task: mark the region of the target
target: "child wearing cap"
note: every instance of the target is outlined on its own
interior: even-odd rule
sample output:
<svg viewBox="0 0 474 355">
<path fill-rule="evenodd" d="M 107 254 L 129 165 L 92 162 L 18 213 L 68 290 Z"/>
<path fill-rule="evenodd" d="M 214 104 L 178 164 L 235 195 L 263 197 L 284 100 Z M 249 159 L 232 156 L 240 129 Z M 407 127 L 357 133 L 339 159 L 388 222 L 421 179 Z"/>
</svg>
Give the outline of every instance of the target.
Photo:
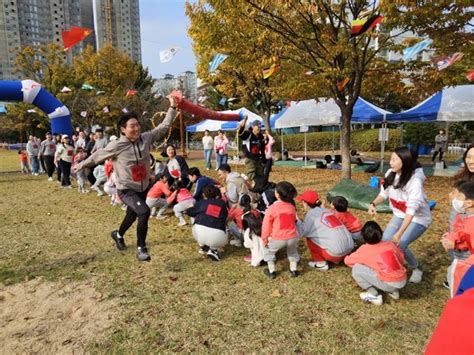
<svg viewBox="0 0 474 355">
<path fill-rule="evenodd" d="M 387 292 L 390 297 L 394 299 L 399 299 L 399 290 L 404 287 L 407 281 L 406 269 L 403 267 L 404 259 L 404 255 L 400 248 L 390 241 L 382 241 L 383 232 L 379 225 L 373 221 L 369 221 L 363 226 L 362 233 L 363 238 L 366 243 L 353 253 L 345 257 L 344 261 L 347 266 L 352 267 L 352 276 L 358 285 L 366 291 L 360 293 L 360 297 L 363 301 L 378 305 L 383 304 L 383 297 L 377 292 L 380 290 Z"/>
<path fill-rule="evenodd" d="M 361 238 L 362 225 L 359 219 L 350 212 L 348 210 L 348 200 L 341 196 L 335 196 L 332 202 L 332 205 L 336 211 L 335 215 L 346 227 L 352 235 L 353 239 L 357 240 Z"/>
<path fill-rule="evenodd" d="M 268 208 L 263 221 L 261 238 L 264 246 L 264 260 L 269 267 L 264 269 L 264 274 L 273 280 L 276 276 L 275 266 L 276 254 L 280 249 L 286 248 L 288 257 L 290 264 L 290 272 L 292 277 L 296 277 L 300 275 L 297 270 L 297 266 L 300 259 L 297 248 L 299 238 L 298 231 L 296 227 L 296 209 L 294 205 L 294 198 L 296 195 L 296 189 L 290 182 L 285 181 L 277 183 L 275 194 L 277 201 Z"/>
<path fill-rule="evenodd" d="M 352 236 L 347 229 L 331 211 L 322 207 L 322 204 L 316 191 L 307 190 L 295 200 L 302 202 L 304 210 L 307 212 L 303 221 L 298 221 L 298 229 L 300 236 L 305 236 L 308 248 L 311 254 L 312 260 L 307 264 L 311 267 L 321 270 L 329 270 L 328 261 L 335 263 L 340 263 L 346 255 L 350 253 L 354 247 Z"/>
</svg>

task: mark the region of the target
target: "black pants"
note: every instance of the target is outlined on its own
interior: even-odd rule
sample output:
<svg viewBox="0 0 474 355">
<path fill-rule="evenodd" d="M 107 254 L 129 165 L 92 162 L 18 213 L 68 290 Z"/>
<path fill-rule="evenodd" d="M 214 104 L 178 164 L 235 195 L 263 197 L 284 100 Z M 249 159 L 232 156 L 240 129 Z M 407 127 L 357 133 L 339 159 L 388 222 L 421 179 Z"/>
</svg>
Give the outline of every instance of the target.
<svg viewBox="0 0 474 355">
<path fill-rule="evenodd" d="M 53 174 L 55 169 L 54 160 L 54 156 L 46 155 L 43 158 L 45 165 L 45 169 L 47 173 L 48 177 L 52 177 Z"/>
<path fill-rule="evenodd" d="M 148 228 L 148 223 L 150 215 L 150 208 L 147 206 L 146 201 L 147 190 L 143 192 L 138 192 L 131 190 L 118 190 L 118 194 L 122 201 L 127 207 L 126 214 L 119 228 L 119 235 L 123 237 L 127 231 L 138 218 L 137 229 L 137 246 L 142 247 L 146 246 L 146 239 Z"/>
<path fill-rule="evenodd" d="M 270 173 L 272 170 L 273 163 L 273 159 L 267 159 L 264 166 L 264 176 L 267 182 L 269 181 L 269 177 Z"/>
<path fill-rule="evenodd" d="M 91 185 L 91 186 L 95 184 L 96 180 L 95 176 L 94 176 L 93 172 L 96 166 L 96 165 L 94 166 L 89 168 L 88 173 L 86 177 L 87 177 L 87 179 Z"/>
<path fill-rule="evenodd" d="M 43 172 L 46 172 L 46 168 L 44 158 L 44 156 L 40 156 L 42 157 L 39 157 L 39 160 L 40 166 Z"/>
<path fill-rule="evenodd" d="M 59 165 L 61 173 L 62 178 L 61 179 L 61 186 L 69 186 L 71 185 L 70 176 L 71 170 L 71 166 L 72 164 L 63 160 L 59 160 Z"/>
<path fill-rule="evenodd" d="M 433 162 L 434 162 L 439 151 L 439 160 L 441 163 L 443 156 L 444 152 L 443 151 L 441 148 L 440 149 L 433 152 L 432 161 Z"/>
</svg>

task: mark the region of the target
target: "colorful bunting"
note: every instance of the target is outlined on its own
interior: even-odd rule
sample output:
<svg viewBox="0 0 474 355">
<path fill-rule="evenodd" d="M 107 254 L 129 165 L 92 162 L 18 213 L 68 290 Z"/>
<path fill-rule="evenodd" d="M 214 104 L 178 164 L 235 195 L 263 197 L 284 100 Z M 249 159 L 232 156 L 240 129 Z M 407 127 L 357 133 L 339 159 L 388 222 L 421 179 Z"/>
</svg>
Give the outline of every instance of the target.
<svg viewBox="0 0 474 355">
<path fill-rule="evenodd" d="M 222 97 L 219 102 L 219 105 L 224 106 L 225 106 L 225 105 L 227 101 L 228 100 L 224 97 Z"/>
<path fill-rule="evenodd" d="M 65 86 L 61 89 L 61 93 L 68 93 L 72 91 L 71 89 Z"/>
<path fill-rule="evenodd" d="M 228 58 L 228 55 L 218 53 L 216 54 L 215 54 L 212 60 L 209 64 L 209 66 L 208 71 L 211 73 L 215 71 L 226 58 Z"/>
<path fill-rule="evenodd" d="M 352 21 L 351 34 L 350 38 L 353 38 L 373 29 L 376 25 L 382 21 L 383 17 L 384 16 L 378 15 L 374 15 L 367 19 L 357 19 Z"/>
<path fill-rule="evenodd" d="M 93 90 L 94 88 L 94 87 L 86 83 L 84 83 L 83 85 L 82 83 L 81 89 L 84 90 Z"/>
<path fill-rule="evenodd" d="M 171 47 L 171 48 L 166 50 L 160 51 L 159 56 L 160 54 L 160 61 L 161 63 L 165 63 L 171 61 L 172 59 L 181 48 L 179 47 Z"/>
<path fill-rule="evenodd" d="M 139 91 L 128 89 L 126 95 L 127 97 L 136 95 L 138 92 Z"/>
<path fill-rule="evenodd" d="M 30 113 L 36 113 L 36 110 L 34 109 L 28 109 L 27 112 Z"/>
<path fill-rule="evenodd" d="M 443 70 L 454 64 L 454 63 L 458 61 L 462 58 L 464 54 L 461 52 L 457 52 L 449 56 L 442 56 L 433 58 L 432 61 L 439 71 Z"/>
<path fill-rule="evenodd" d="M 342 92 L 346 85 L 349 83 L 350 79 L 350 78 L 347 77 L 345 78 L 339 82 L 337 83 L 337 87 L 338 91 Z"/>
<path fill-rule="evenodd" d="M 73 26 L 72 26 L 70 30 L 66 30 L 61 33 L 63 41 L 64 47 L 64 51 L 66 51 L 73 47 L 76 44 L 83 40 L 89 35 L 93 32 L 92 31 L 91 29 Z"/>
<path fill-rule="evenodd" d="M 108 107 L 106 106 L 101 110 L 105 113 L 109 113 L 110 112 Z"/>
<path fill-rule="evenodd" d="M 87 111 L 82 111 L 80 114 L 80 116 L 85 117 L 83 118 L 87 117 Z"/>
<path fill-rule="evenodd" d="M 466 77 L 470 82 L 474 81 L 474 70 L 471 70 L 466 73 Z"/>
<path fill-rule="evenodd" d="M 269 68 L 265 68 L 262 70 L 263 78 L 263 79 L 267 79 L 272 75 L 278 70 L 280 69 L 280 66 L 281 65 L 273 63 Z"/>
<path fill-rule="evenodd" d="M 405 48 L 403 51 L 403 58 L 404 62 L 406 62 L 410 61 L 415 58 L 418 54 L 427 48 L 431 45 L 433 41 L 431 39 L 427 38 L 411 47 Z"/>
</svg>

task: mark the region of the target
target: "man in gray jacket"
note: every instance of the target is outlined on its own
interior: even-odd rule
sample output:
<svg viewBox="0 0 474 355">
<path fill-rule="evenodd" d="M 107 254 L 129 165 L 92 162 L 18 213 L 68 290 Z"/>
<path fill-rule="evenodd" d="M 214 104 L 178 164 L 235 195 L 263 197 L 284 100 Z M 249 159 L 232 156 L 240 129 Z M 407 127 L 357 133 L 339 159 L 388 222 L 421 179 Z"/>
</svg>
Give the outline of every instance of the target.
<svg viewBox="0 0 474 355">
<path fill-rule="evenodd" d="M 83 162 L 77 165 L 76 171 L 95 165 L 108 159 L 112 159 L 114 171 L 117 178 L 116 184 L 119 196 L 127 207 L 126 215 L 118 230 L 112 231 L 111 236 L 119 250 L 124 250 L 126 247 L 123 236 L 137 218 L 137 257 L 139 261 L 150 261 L 150 257 L 146 245 L 146 240 L 150 210 L 146 203 L 146 197 L 150 184 L 150 150 L 152 145 L 156 140 L 160 140 L 167 132 L 176 114 L 174 98 L 169 97 L 171 105 L 162 123 L 149 132 L 141 133 L 141 128 L 135 113 L 127 113 L 118 118 L 118 125 L 121 132 L 120 138 L 111 142 L 104 148 L 98 150 Z"/>
</svg>

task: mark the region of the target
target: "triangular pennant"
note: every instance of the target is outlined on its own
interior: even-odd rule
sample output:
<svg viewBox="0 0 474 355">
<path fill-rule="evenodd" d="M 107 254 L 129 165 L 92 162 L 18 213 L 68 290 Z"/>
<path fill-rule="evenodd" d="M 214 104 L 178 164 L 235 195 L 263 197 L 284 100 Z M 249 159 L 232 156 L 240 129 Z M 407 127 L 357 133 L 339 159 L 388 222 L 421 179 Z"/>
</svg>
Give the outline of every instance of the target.
<svg viewBox="0 0 474 355">
<path fill-rule="evenodd" d="M 179 47 L 171 47 L 171 48 L 166 50 L 160 51 L 159 56 L 160 54 L 160 61 L 161 63 L 165 63 L 171 61 L 172 59 L 181 48 Z"/>
<path fill-rule="evenodd" d="M 216 54 L 215 54 L 212 60 L 209 65 L 208 71 L 211 73 L 214 72 L 225 59 L 228 58 L 228 55 L 218 53 Z"/>
<path fill-rule="evenodd" d="M 347 77 L 337 83 L 337 87 L 338 91 L 342 92 L 344 88 L 350 80 L 351 79 Z"/>
<path fill-rule="evenodd" d="M 108 107 L 106 106 L 101 110 L 105 113 L 109 113 L 110 112 Z"/>
<path fill-rule="evenodd" d="M 84 90 L 93 90 L 94 88 L 94 87 L 86 83 L 84 83 L 83 85 L 82 83 L 81 89 Z"/>
<path fill-rule="evenodd" d="M 123 108 L 122 111 L 124 113 L 128 113 L 128 109 L 127 108 Z"/>
<path fill-rule="evenodd" d="M 374 15 L 367 19 L 357 19 L 352 21 L 351 24 L 351 34 L 350 38 L 353 38 L 362 34 L 374 28 L 377 24 L 381 22 L 383 18 L 383 16 L 379 15 Z"/>
<path fill-rule="evenodd" d="M 405 48 L 403 51 L 403 58 L 404 62 L 406 62 L 410 61 L 415 58 L 418 54 L 419 53 L 427 48 L 431 45 L 433 41 L 429 38 L 426 39 L 418 43 L 413 46 Z"/>
<path fill-rule="evenodd" d="M 139 91 L 128 89 L 126 95 L 127 97 L 136 95 L 138 92 Z"/>
<path fill-rule="evenodd" d="M 91 29 L 74 26 L 72 26 L 70 30 L 66 30 L 61 33 L 63 41 L 64 47 L 64 51 L 66 51 L 73 47 L 76 44 L 83 40 L 89 35 L 93 32 L 92 31 Z"/>
<path fill-rule="evenodd" d="M 82 111 L 80 114 L 80 116 L 85 117 L 83 118 L 87 117 L 87 111 Z"/>
<path fill-rule="evenodd" d="M 72 91 L 71 89 L 65 86 L 61 89 L 61 93 L 68 93 Z"/>
<path fill-rule="evenodd" d="M 455 63 L 461 59 L 465 55 L 461 52 L 457 52 L 449 56 L 442 56 L 433 58 L 432 61 L 439 71 L 443 70 L 447 68 Z"/>
<path fill-rule="evenodd" d="M 273 63 L 270 67 L 262 69 L 263 79 L 267 79 L 272 75 L 278 70 L 279 70 L 280 66 L 279 64 Z"/>
<path fill-rule="evenodd" d="M 36 113 L 36 110 L 34 109 L 28 109 L 27 112 L 30 113 Z"/>
</svg>

